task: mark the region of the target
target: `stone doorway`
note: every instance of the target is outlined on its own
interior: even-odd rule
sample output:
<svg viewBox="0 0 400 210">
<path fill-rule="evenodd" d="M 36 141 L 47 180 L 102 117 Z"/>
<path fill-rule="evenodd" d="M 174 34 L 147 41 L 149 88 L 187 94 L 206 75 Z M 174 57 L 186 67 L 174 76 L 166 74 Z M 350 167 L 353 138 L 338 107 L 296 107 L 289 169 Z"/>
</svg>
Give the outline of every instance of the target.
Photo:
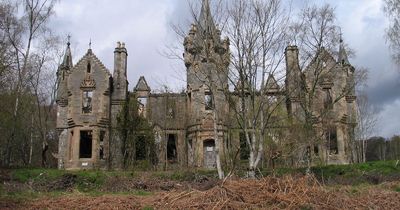
<svg viewBox="0 0 400 210">
<path fill-rule="evenodd" d="M 80 142 L 79 147 L 79 158 L 92 158 L 92 131 L 80 131 Z"/>
<path fill-rule="evenodd" d="M 212 139 L 210 139 L 203 142 L 204 160 L 204 167 L 209 169 L 213 169 L 216 168 L 216 160 L 215 145 L 215 141 Z"/>
<path fill-rule="evenodd" d="M 177 161 L 177 157 L 176 140 L 176 135 L 174 134 L 168 134 L 167 151 L 167 158 L 170 163 L 174 163 Z"/>
</svg>

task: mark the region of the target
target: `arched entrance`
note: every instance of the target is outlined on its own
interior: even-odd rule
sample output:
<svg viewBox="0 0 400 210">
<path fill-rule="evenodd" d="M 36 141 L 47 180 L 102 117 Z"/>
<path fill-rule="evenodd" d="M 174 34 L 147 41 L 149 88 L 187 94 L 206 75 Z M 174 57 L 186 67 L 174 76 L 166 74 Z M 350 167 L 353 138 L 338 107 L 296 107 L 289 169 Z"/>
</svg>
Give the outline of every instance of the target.
<svg viewBox="0 0 400 210">
<path fill-rule="evenodd" d="M 204 162 L 204 167 L 207 168 L 211 169 L 216 168 L 216 160 L 215 145 L 215 141 L 212 139 L 208 139 L 203 142 Z"/>
</svg>

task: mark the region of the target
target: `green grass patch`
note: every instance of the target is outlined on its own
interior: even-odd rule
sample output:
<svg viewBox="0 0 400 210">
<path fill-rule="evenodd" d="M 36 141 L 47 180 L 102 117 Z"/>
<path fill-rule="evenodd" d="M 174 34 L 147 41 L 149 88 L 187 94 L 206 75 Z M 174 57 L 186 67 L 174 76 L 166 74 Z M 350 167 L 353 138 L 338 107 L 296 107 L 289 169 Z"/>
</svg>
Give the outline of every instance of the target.
<svg viewBox="0 0 400 210">
<path fill-rule="evenodd" d="M 56 179 L 60 177 L 64 174 L 64 171 L 55 169 L 41 169 L 39 168 L 35 169 L 14 169 L 11 175 L 12 179 L 23 183 L 32 180 L 44 180 L 44 179 L 48 180 L 52 180 Z"/>
<path fill-rule="evenodd" d="M 400 192 L 400 186 L 396 186 L 398 187 L 395 187 L 394 191 L 399 192 Z"/>
<path fill-rule="evenodd" d="M 151 192 L 139 190 L 139 191 L 134 192 L 134 195 L 141 196 L 149 196 L 154 194 Z"/>
<path fill-rule="evenodd" d="M 394 161 L 378 161 L 376 162 L 370 162 L 357 164 L 343 165 L 336 165 L 320 166 L 312 167 L 311 170 L 315 175 L 328 178 L 340 176 L 349 178 L 361 176 L 366 174 L 375 175 L 383 175 L 400 174 L 400 167 L 396 166 Z"/>
</svg>

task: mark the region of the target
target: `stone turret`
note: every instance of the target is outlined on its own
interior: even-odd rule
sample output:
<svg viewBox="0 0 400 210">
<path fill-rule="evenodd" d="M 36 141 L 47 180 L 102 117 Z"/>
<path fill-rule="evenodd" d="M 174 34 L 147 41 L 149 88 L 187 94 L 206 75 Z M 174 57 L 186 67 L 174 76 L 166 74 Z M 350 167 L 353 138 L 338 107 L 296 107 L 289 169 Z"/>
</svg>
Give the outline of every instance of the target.
<svg viewBox="0 0 400 210">
<path fill-rule="evenodd" d="M 68 137 L 68 124 L 67 120 L 68 110 L 68 78 L 71 70 L 73 66 L 72 59 L 72 55 L 70 47 L 70 42 L 68 39 L 66 50 L 64 56 L 63 61 L 59 67 L 57 73 L 57 96 L 56 100 L 57 106 L 57 118 L 56 127 L 58 131 L 59 137 L 59 143 L 58 164 L 58 168 L 63 170 L 65 164 L 66 150 L 68 142 L 67 143 Z"/>
<path fill-rule="evenodd" d="M 203 141 L 210 140 L 209 143 L 213 145 L 214 137 L 212 132 L 213 126 L 212 108 L 216 110 L 218 125 L 221 129 L 226 124 L 228 113 L 228 105 L 225 98 L 224 92 L 228 87 L 228 69 L 230 53 L 229 52 L 229 39 L 222 40 L 220 31 L 215 24 L 211 14 L 209 0 L 203 0 L 201 11 L 199 17 L 191 27 L 188 35 L 185 39 L 183 44 L 185 49 L 183 56 L 187 70 L 188 105 L 188 130 L 189 142 L 193 142 L 197 155 L 199 159 L 194 161 L 199 165 L 206 164 L 207 161 L 202 159 L 203 155 Z"/>
<path fill-rule="evenodd" d="M 70 71 L 73 66 L 72 59 L 72 55 L 70 47 L 70 43 L 68 40 L 67 45 L 67 47 L 64 56 L 63 61 L 59 67 L 57 73 L 58 86 L 57 89 L 57 95 L 56 102 L 61 106 L 66 106 L 68 102 L 68 97 L 67 82 Z"/>
</svg>

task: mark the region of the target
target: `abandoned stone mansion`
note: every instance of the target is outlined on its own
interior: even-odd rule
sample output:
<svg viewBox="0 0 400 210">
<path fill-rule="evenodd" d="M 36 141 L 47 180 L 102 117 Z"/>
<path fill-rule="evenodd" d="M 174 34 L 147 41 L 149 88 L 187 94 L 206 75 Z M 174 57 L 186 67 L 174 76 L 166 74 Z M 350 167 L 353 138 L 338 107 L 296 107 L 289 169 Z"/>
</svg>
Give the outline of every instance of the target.
<svg viewBox="0 0 400 210">
<path fill-rule="evenodd" d="M 175 93 L 153 93 L 144 77 L 140 77 L 134 88 L 129 91 L 127 78 L 128 70 L 127 60 L 128 52 L 124 43 L 118 43 L 114 51 L 114 62 L 113 73 L 98 59 L 91 48 L 85 54 L 74 66 L 69 42 L 63 60 L 58 70 L 57 111 L 57 128 L 59 135 L 58 167 L 61 169 L 122 168 L 124 156 L 122 145 L 124 141 L 117 131 L 118 117 L 127 103 L 138 103 L 138 111 L 150 124 L 154 134 L 158 164 L 168 163 L 182 166 L 211 168 L 215 167 L 216 156 L 215 149 L 217 142 L 221 153 L 234 145 L 243 150 L 243 136 L 234 116 L 234 111 L 226 96 L 226 90 L 230 90 L 229 85 L 230 44 L 228 39 L 222 39 L 220 32 L 211 16 L 208 1 L 203 1 L 201 12 L 197 22 L 193 24 L 183 44 L 185 49 L 183 56 L 187 72 L 187 87 L 185 92 Z M 324 76 L 315 86 L 315 97 L 318 101 L 308 110 L 314 118 L 329 119 L 329 126 L 322 126 L 324 120 L 314 125 L 317 129 L 323 140 L 307 147 L 301 152 L 307 152 L 329 164 L 345 164 L 350 162 L 351 141 L 354 137 L 356 98 L 354 90 L 354 69 L 349 62 L 342 43 L 337 58 L 325 51 L 321 52 L 315 60 L 302 70 L 299 64 L 299 49 L 295 46 L 288 46 L 285 51 L 286 61 L 285 84 L 279 84 L 271 74 L 267 80 L 263 94 L 283 99 L 282 106 L 287 119 L 296 119 L 300 122 L 305 120 L 304 113 L 306 108 L 302 99 L 315 77 L 313 70 L 318 65 L 322 66 Z M 293 131 L 290 126 L 283 123 L 279 128 L 282 132 L 281 141 L 285 141 Z M 136 146 L 136 159 L 145 159 L 148 152 L 147 146 Z M 218 66 L 211 64 L 215 59 L 222 59 L 222 65 Z M 237 101 L 239 96 L 233 90 L 228 93 L 236 96 Z M 205 80 L 215 82 L 212 84 L 205 84 Z M 329 112 L 321 114 L 321 109 Z M 209 86 L 213 86 L 212 92 Z"/>
</svg>

